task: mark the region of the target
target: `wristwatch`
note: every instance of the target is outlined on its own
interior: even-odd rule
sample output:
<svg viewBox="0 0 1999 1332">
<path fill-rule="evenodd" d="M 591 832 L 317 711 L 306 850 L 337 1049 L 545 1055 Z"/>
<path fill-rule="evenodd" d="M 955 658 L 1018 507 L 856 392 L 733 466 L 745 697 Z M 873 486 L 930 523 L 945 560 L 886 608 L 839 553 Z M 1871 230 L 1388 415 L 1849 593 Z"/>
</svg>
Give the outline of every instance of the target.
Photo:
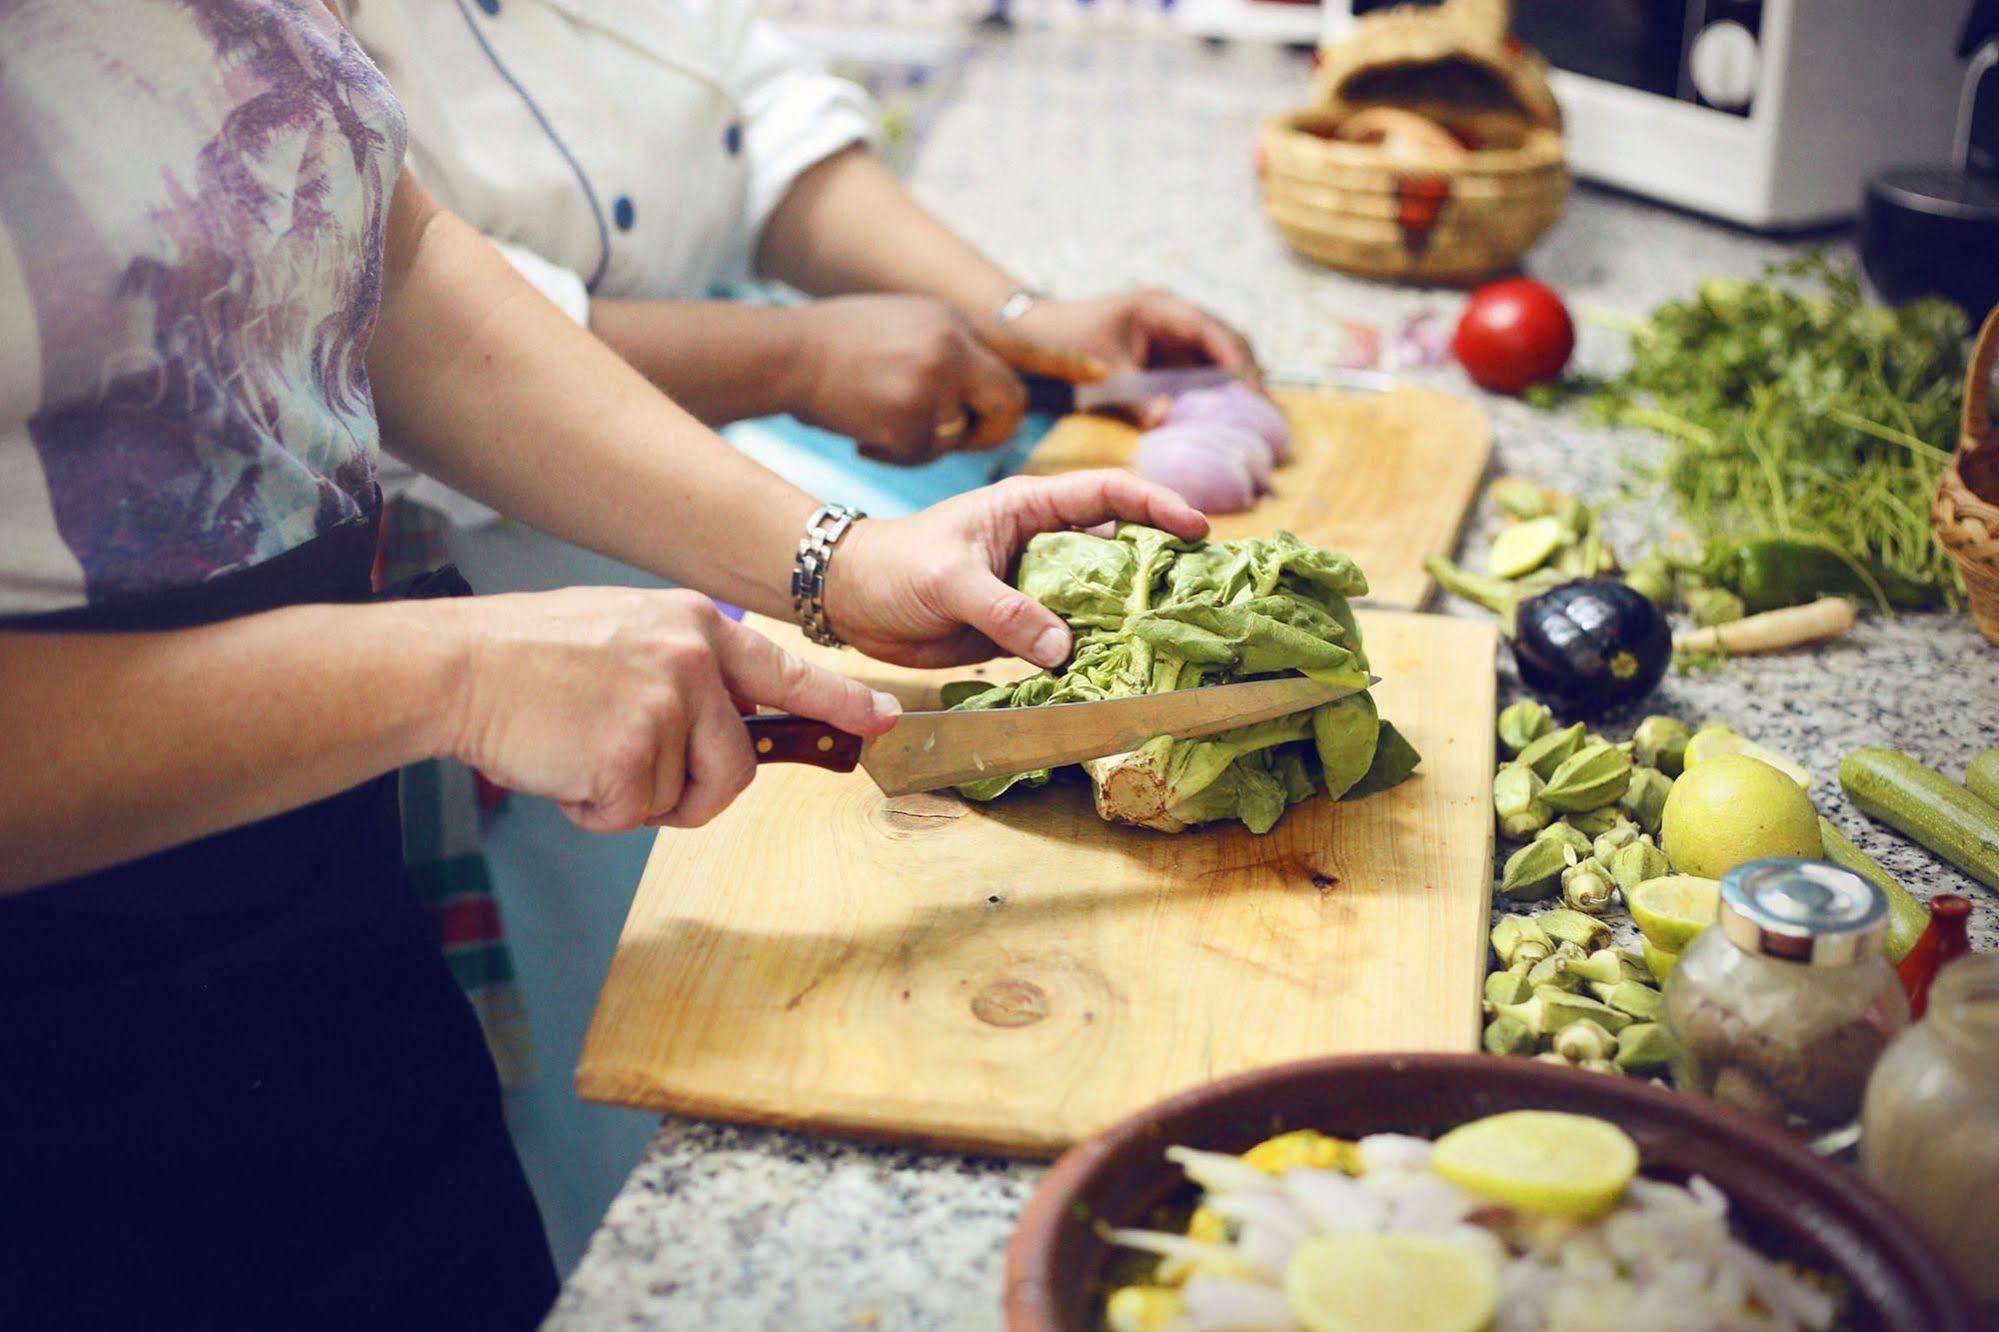
<svg viewBox="0 0 1999 1332">
<path fill-rule="evenodd" d="M 820 645 L 838 648 L 846 646 L 829 626 L 824 605 L 825 578 L 834 546 L 864 514 L 846 505 L 827 504 L 816 511 L 808 521 L 797 548 L 791 583 L 792 602 L 800 625 L 809 640 Z"/>
</svg>

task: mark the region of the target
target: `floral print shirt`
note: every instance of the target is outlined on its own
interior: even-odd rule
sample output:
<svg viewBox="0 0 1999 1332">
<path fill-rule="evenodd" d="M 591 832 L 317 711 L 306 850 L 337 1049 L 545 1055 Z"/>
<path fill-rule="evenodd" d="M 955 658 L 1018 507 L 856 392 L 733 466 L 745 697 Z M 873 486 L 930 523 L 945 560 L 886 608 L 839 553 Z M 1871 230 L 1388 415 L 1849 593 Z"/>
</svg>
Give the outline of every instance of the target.
<svg viewBox="0 0 1999 1332">
<path fill-rule="evenodd" d="M 386 82 L 319 0 L 0 0 L 0 615 L 56 610 L 200 582 L 271 558 L 371 509 L 378 428 L 363 360 L 379 307 L 385 220 L 405 145 L 405 120 Z"/>
</svg>

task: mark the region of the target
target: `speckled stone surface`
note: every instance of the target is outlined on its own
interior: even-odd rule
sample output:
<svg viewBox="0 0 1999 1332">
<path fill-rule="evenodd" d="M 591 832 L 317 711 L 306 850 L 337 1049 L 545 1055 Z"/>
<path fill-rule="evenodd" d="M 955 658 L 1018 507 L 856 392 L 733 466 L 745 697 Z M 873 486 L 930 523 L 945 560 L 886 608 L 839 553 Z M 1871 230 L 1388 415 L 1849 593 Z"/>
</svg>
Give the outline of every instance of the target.
<svg viewBox="0 0 1999 1332">
<path fill-rule="evenodd" d="M 1173 285 L 1249 331 L 1275 373 L 1309 378 L 1323 372 L 1342 344 L 1338 320 L 1362 320 L 1389 331 L 1426 306 L 1454 314 L 1455 294 L 1363 283 L 1297 262 L 1256 212 L 1250 152 L 1259 119 L 1302 98 L 1304 63 L 1267 49 L 1213 51 L 1173 37 L 1021 35 L 986 46 L 969 71 L 960 101 L 940 117 L 912 180 L 921 197 L 1022 276 L 1061 294 L 1089 294 L 1135 284 Z M 667 1122 L 618 1200 L 546 1326 L 564 1332 L 617 1328 L 996 1329 L 1003 1244 L 1039 1169 L 951 1155 L 854 1146 L 796 1133 Z M 1830 776 L 1842 754 L 1861 744 L 1889 743 L 1955 775 L 1977 749 L 1999 743 L 1999 656 L 1960 618 L 1914 615 L 1892 623 L 1869 617 L 1851 637 L 1823 650 L 1741 662 L 1719 673 L 1670 679 L 1650 707 L 1694 721 L 1714 717 L 1798 759 L 1820 775 L 1812 796 L 1860 845 L 1917 891 L 1964 891 L 1974 899 L 1979 946 L 1999 946 L 1994 895 L 1848 809 Z M 1748 274 L 1796 249 L 1635 201 L 1579 189 L 1558 227 L 1531 257 L 1531 272 L 1563 290 L 1575 310 L 1637 315 L 1710 274 Z M 1626 481 L 1624 457 L 1654 450 L 1652 439 L 1488 397 L 1498 469 L 1601 497 Z M 1584 368 L 1614 367 L 1622 336 L 1586 324 L 1577 357 Z M 1612 539 L 1626 547 L 1664 518 L 1633 507 L 1610 520 Z M 1489 504 L 1466 526 L 1465 551 L 1481 551 L 1493 528 Z M 1476 395 L 1448 366 L 1411 377 Z"/>
</svg>

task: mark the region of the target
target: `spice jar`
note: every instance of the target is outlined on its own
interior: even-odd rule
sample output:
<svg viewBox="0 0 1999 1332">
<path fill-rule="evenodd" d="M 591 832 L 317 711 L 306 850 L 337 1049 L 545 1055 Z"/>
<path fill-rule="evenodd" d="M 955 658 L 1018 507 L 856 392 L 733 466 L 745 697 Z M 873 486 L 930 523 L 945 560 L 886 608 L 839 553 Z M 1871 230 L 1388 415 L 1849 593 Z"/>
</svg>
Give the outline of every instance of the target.
<svg viewBox="0 0 1999 1332">
<path fill-rule="evenodd" d="M 1999 1205 L 1999 1020 L 1999 955 L 1973 953 L 1942 968 L 1931 987 L 1927 1017 L 1898 1037 L 1878 1064 L 1866 1093 L 1860 1154 L 1864 1174 L 1925 1227 L 1983 1299 L 1999 1302 Z"/>
<path fill-rule="evenodd" d="M 1688 946 L 1664 987 L 1665 1018 L 1679 1046 L 1672 1070 L 1679 1087 L 1804 1133 L 1851 1127 L 1859 1113 L 1869 1074 L 1890 1040 L 1909 1024 L 1909 1009 L 1900 982 L 1881 951 L 1888 909 L 1882 891 L 1861 876 L 1830 864 L 1795 858 L 1772 858 L 1740 865 L 1722 879 L 1718 920 Z"/>
</svg>

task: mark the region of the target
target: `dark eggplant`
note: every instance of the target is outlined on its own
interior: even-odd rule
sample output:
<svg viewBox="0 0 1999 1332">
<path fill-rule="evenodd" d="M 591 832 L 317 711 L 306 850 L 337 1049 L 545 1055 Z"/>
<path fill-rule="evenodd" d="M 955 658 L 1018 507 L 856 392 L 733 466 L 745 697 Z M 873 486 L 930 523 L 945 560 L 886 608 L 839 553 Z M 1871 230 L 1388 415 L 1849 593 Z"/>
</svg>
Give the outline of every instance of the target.
<svg viewBox="0 0 1999 1332">
<path fill-rule="evenodd" d="M 1648 598 L 1617 578 L 1592 578 L 1565 583 L 1518 603 L 1511 643 L 1523 686 L 1565 716 L 1588 718 L 1646 696 L 1658 685 L 1672 659 L 1672 632 L 1664 614 Z"/>
</svg>

